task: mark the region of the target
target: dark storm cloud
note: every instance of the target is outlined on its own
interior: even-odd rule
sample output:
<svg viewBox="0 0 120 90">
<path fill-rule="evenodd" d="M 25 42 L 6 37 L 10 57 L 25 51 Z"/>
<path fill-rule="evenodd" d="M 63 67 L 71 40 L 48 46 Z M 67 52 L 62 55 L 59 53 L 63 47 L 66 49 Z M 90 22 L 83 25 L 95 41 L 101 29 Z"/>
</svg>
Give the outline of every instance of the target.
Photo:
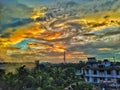
<svg viewBox="0 0 120 90">
<path fill-rule="evenodd" d="M 117 35 L 120 35 L 120 27 L 113 27 L 115 28 L 112 27 L 110 28 L 104 28 L 106 29 L 96 31 L 91 33 L 92 32 L 88 32 L 81 34 L 85 37 L 95 37 L 92 39 L 96 40 L 94 39 L 98 40 L 102 38 L 105 38 Z"/>
<path fill-rule="evenodd" d="M 108 36 L 120 34 L 120 30 L 116 31 L 111 31 L 104 33 L 103 37 L 104 36 Z"/>
<path fill-rule="evenodd" d="M 95 34 L 99 36 L 99 35 L 103 36 L 107 36 L 120 34 L 120 26 L 116 27 L 110 27 L 103 29 L 99 31 L 94 32 Z"/>
<path fill-rule="evenodd" d="M 0 4 L 4 5 L 5 4 L 13 4 L 17 3 L 17 0 L 0 0 Z"/>
<path fill-rule="evenodd" d="M 2 26 L 2 30 L 4 30 L 8 28 L 13 28 L 19 26 L 20 26 L 31 23 L 32 21 L 33 23 L 33 19 L 27 18 L 23 19 L 18 19 L 12 22 L 13 23 L 6 24 Z"/>
<path fill-rule="evenodd" d="M 113 38 L 113 36 L 110 36 L 104 39 L 104 37 L 100 39 L 93 42 L 89 42 L 82 45 L 80 44 L 74 45 L 70 47 L 69 46 L 69 50 L 74 51 L 83 51 L 88 54 L 93 54 L 97 55 L 97 54 L 105 52 L 105 53 L 112 52 L 110 53 L 116 52 L 116 50 L 120 48 L 120 42 L 118 42 L 120 39 L 120 35 L 116 36 L 115 34 Z M 108 51 L 107 50 L 99 51 L 98 49 L 101 48 L 108 48 L 112 49 Z"/>
<path fill-rule="evenodd" d="M 12 34 L 10 33 L 5 33 L 1 35 L 0 38 L 7 38 Z"/>
<path fill-rule="evenodd" d="M 83 34 L 83 36 L 96 36 L 96 34 L 94 33 L 87 33 Z"/>
<path fill-rule="evenodd" d="M 83 26 L 77 23 L 66 23 L 69 25 L 75 27 L 75 29 L 81 29 L 82 27 Z"/>
<path fill-rule="evenodd" d="M 89 44 L 85 45 L 76 45 L 69 48 L 70 51 L 82 51 L 86 53 L 86 54 L 97 55 L 99 51 L 97 50 L 98 49 L 93 46 Z"/>
<path fill-rule="evenodd" d="M 30 16 L 33 10 L 34 9 L 23 4 L 18 3 L 17 0 L 0 0 L 0 4 L 1 4 L 3 5 L 0 5 L 0 24 L 1 26 L 5 26 L 5 24 L 11 24 L 7 26 L 15 26 L 13 24 L 17 23 L 15 24 L 19 23 L 17 22 L 22 23 L 18 21 L 21 19 L 19 18 L 25 19 L 23 18 L 28 19 L 29 19 Z M 14 18 L 17 19 L 19 20 L 17 21 L 15 21 Z M 1 3 L 5 3 L 3 4 Z"/>
</svg>

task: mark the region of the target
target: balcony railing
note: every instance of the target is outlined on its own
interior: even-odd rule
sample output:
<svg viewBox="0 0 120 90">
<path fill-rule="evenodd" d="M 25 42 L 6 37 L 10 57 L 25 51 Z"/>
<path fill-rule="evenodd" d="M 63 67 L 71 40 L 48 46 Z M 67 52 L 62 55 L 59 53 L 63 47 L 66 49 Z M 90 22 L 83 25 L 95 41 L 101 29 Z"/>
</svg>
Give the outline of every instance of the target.
<svg viewBox="0 0 120 90">
<path fill-rule="evenodd" d="M 98 74 L 85 74 L 85 76 L 98 77 L 109 77 L 120 78 L 120 75 L 116 75 L 110 74 L 111 75 L 103 73 L 101 74 L 102 73 Z"/>
</svg>

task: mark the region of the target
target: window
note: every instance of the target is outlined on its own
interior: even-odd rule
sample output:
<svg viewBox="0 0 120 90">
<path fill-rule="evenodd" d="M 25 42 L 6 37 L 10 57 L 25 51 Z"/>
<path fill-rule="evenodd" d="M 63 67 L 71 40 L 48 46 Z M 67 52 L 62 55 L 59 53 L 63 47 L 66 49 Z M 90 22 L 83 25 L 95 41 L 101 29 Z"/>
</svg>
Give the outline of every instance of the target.
<svg viewBox="0 0 120 90">
<path fill-rule="evenodd" d="M 94 82 L 97 82 L 97 78 L 94 78 Z"/>
<path fill-rule="evenodd" d="M 105 74 L 104 71 L 105 70 L 101 70 L 100 69 L 99 74 L 103 74 L 101 75 Z"/>
<path fill-rule="evenodd" d="M 98 72 L 103 73 L 104 73 L 104 70 L 101 70 Z"/>
<path fill-rule="evenodd" d="M 87 81 L 89 82 L 89 77 L 87 77 Z"/>
<path fill-rule="evenodd" d="M 104 80 L 103 81 L 106 79 L 101 77 L 100 76 L 100 80 Z"/>
<path fill-rule="evenodd" d="M 98 71 L 94 70 L 94 74 L 97 74 L 97 72 Z"/>
<path fill-rule="evenodd" d="M 86 73 L 89 74 L 89 70 L 86 70 Z"/>
<path fill-rule="evenodd" d="M 109 79 L 108 77 L 108 81 L 111 81 L 110 77 Z"/>
<path fill-rule="evenodd" d="M 120 84 L 120 79 L 117 79 L 117 83 Z"/>
<path fill-rule="evenodd" d="M 111 72 L 110 69 L 109 71 L 108 69 L 107 74 L 109 74 L 110 76 Z"/>
<path fill-rule="evenodd" d="M 105 79 L 106 78 L 102 78 L 103 82 Z"/>
<path fill-rule="evenodd" d="M 102 80 L 102 78 L 99 79 Z"/>
<path fill-rule="evenodd" d="M 117 70 L 116 73 L 116 75 L 119 75 L 119 70 Z"/>
</svg>

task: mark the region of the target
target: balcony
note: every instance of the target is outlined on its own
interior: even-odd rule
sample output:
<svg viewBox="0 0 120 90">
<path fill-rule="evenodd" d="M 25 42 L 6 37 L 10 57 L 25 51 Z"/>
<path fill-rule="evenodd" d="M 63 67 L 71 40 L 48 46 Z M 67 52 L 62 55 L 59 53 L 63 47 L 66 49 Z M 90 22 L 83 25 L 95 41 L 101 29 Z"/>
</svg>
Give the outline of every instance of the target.
<svg viewBox="0 0 120 90">
<path fill-rule="evenodd" d="M 94 77 L 105 77 L 112 78 L 110 77 L 115 78 L 120 78 L 120 75 L 116 75 L 103 73 L 91 74 L 93 73 L 89 74 L 88 73 L 86 74 L 85 75 L 85 76 Z"/>
</svg>

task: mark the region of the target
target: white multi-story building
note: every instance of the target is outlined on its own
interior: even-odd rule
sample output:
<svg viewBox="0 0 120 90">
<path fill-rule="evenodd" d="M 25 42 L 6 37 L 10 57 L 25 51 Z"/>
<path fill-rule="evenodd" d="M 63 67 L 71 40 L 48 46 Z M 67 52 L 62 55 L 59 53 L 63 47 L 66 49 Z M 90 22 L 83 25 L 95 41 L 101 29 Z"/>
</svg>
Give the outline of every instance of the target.
<svg viewBox="0 0 120 90">
<path fill-rule="evenodd" d="M 99 84 L 106 84 L 112 87 L 119 86 L 120 86 L 120 66 L 116 66 L 115 63 L 111 62 L 107 60 L 101 61 L 96 61 L 96 60 L 93 56 L 92 58 L 88 58 L 88 62 L 87 62 L 85 67 L 83 67 L 82 71 L 83 69 L 83 72 L 85 81 L 90 83 Z"/>
</svg>

